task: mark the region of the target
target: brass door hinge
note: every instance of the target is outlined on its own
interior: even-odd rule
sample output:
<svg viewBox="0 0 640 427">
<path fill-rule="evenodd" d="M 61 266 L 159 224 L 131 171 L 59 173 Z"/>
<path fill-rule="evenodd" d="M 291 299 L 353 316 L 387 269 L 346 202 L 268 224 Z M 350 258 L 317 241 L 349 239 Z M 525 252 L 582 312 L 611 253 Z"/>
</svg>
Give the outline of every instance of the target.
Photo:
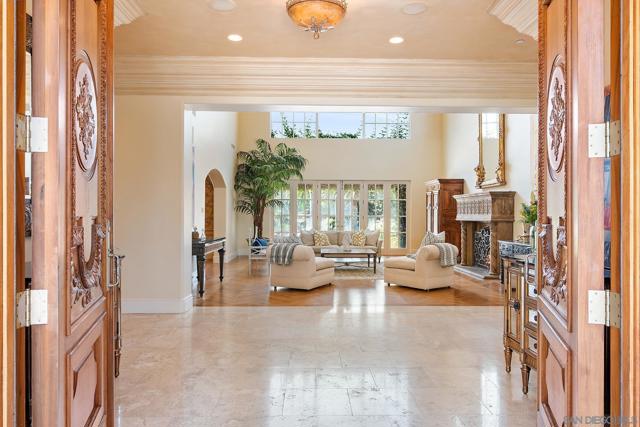
<svg viewBox="0 0 640 427">
<path fill-rule="evenodd" d="M 48 152 L 48 119 L 41 117 L 33 117 L 29 115 L 24 115 L 18 114 L 16 117 L 16 149 L 20 151 L 32 153 L 39 152 Z"/>
<path fill-rule="evenodd" d="M 621 324 L 621 301 L 619 293 L 612 292 L 609 290 L 588 290 L 588 323 L 592 324 L 610 326 L 620 328 Z"/>
<path fill-rule="evenodd" d="M 26 327 L 36 325 L 43 325 L 48 323 L 48 290 L 25 290 L 17 294 L 16 315 L 17 328 Z"/>
<path fill-rule="evenodd" d="M 620 121 L 615 121 L 598 124 L 589 124 L 588 128 L 589 134 L 589 149 L 588 153 L 590 158 L 606 158 L 621 154 L 621 134 Z"/>
</svg>

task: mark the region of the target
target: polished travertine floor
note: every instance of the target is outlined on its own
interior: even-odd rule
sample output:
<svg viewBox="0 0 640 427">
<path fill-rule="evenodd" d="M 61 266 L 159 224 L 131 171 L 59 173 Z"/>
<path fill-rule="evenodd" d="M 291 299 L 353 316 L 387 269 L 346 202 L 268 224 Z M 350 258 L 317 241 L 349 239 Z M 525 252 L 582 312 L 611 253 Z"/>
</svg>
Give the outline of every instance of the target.
<svg viewBox="0 0 640 427">
<path fill-rule="evenodd" d="M 187 427 L 191 426 L 276 427 L 330 426 L 334 427 L 441 426 L 535 426 L 535 375 L 533 375 L 529 398 L 522 395 L 519 367 L 515 356 L 511 375 L 504 371 L 502 344 L 502 309 L 498 307 L 466 307 L 355 305 L 336 305 L 327 307 L 199 307 L 188 313 L 179 315 L 128 315 L 124 317 L 125 349 L 116 392 L 119 426 Z"/>
</svg>

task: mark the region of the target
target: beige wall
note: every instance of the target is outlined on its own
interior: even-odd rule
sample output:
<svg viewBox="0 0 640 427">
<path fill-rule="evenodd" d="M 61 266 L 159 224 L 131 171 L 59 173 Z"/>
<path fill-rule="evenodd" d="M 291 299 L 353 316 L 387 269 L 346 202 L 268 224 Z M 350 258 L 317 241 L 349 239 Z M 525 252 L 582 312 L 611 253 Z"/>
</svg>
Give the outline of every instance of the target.
<svg viewBox="0 0 640 427">
<path fill-rule="evenodd" d="M 204 199 L 205 177 L 213 170 L 217 170 L 221 175 L 213 178 L 214 186 L 214 228 L 215 236 L 206 237 L 228 237 L 227 252 L 227 260 L 234 258 L 236 254 L 235 235 L 236 226 L 233 205 L 233 183 L 235 164 L 237 133 L 238 125 L 237 121 L 238 113 L 230 112 L 197 111 L 185 113 L 192 116 L 190 124 L 193 131 L 193 145 L 195 156 L 195 185 L 194 224 L 200 231 L 204 230 Z M 191 192 L 185 199 L 186 204 L 191 202 Z"/>
<path fill-rule="evenodd" d="M 166 97 L 116 96 L 115 105 L 116 116 L 115 139 L 114 184 L 114 236 L 116 249 L 127 256 L 123 268 L 123 307 L 125 311 L 144 312 L 180 312 L 191 306 L 190 285 L 190 263 L 185 265 L 185 253 L 190 251 L 185 238 L 183 225 L 186 214 L 183 201 L 185 190 L 185 176 L 190 175 L 183 164 L 185 153 L 183 126 L 184 108 L 179 99 Z"/>
<path fill-rule="evenodd" d="M 123 309 L 128 312 L 182 312 L 192 307 L 192 281 L 191 232 L 194 222 L 192 198 L 193 190 L 192 147 L 196 152 L 197 214 L 203 205 L 204 189 L 204 176 L 212 169 L 219 169 L 227 183 L 231 183 L 235 159 L 236 113 L 185 112 L 185 102 L 181 97 L 161 96 L 116 96 L 116 106 L 114 192 L 114 219 L 115 247 L 127 256 L 123 271 Z M 229 258 L 235 255 L 235 230 L 232 195 L 230 191 L 225 194 L 227 211 L 227 229 L 230 234 Z M 204 225 L 201 214 L 198 225 L 201 229 Z"/>
<path fill-rule="evenodd" d="M 409 235 L 410 249 L 418 248 L 426 227 L 424 181 L 442 176 L 442 123 L 440 114 L 413 113 L 411 119 L 411 138 L 406 141 L 362 140 L 322 140 L 318 141 L 292 140 L 286 142 L 290 145 L 296 147 L 309 162 L 304 175 L 304 179 L 315 180 L 395 180 L 410 181 L 410 198 Z M 238 150 L 246 150 L 255 148 L 255 139 L 262 138 L 269 140 L 270 126 L 268 113 L 242 113 L 239 115 Z M 252 227 L 250 218 L 246 216 L 239 216 L 238 221 L 237 237 L 239 250 L 246 247 L 245 239 L 250 235 Z M 265 233 L 269 235 L 271 228 L 270 215 L 265 224 Z"/>
<path fill-rule="evenodd" d="M 515 206 L 516 221 L 514 225 L 514 239 L 523 233 L 523 227 L 519 220 L 520 203 L 529 202 L 536 178 L 537 116 L 528 114 L 507 114 L 505 128 L 505 144 L 506 176 L 507 182 L 505 186 L 490 188 L 499 191 L 516 191 Z M 444 163 L 445 175 L 449 178 L 461 178 L 465 180 L 465 192 L 471 192 L 482 191 L 475 188 L 476 176 L 474 170 L 478 162 L 478 114 L 444 114 L 443 119 Z"/>
</svg>

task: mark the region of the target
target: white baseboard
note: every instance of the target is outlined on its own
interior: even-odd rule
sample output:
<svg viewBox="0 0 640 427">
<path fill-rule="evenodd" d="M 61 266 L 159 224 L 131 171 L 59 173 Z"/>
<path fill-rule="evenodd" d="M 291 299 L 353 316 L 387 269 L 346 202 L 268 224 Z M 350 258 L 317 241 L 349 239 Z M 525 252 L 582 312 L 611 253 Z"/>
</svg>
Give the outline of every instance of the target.
<svg viewBox="0 0 640 427">
<path fill-rule="evenodd" d="M 168 313 L 183 313 L 192 309 L 193 305 L 193 295 L 189 295 L 183 298 L 169 299 L 141 298 L 135 298 L 123 299 L 122 304 L 123 313 L 135 314 Z"/>
</svg>

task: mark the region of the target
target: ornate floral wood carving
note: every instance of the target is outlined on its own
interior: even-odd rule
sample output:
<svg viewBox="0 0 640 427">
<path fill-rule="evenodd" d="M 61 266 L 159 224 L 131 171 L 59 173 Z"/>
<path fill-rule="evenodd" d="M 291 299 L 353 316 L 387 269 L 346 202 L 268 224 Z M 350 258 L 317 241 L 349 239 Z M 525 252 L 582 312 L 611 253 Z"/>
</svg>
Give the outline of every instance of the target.
<svg viewBox="0 0 640 427">
<path fill-rule="evenodd" d="M 107 168 L 106 159 L 106 148 L 108 133 L 106 112 L 109 92 L 107 85 L 108 74 L 106 57 L 108 40 L 105 31 L 99 31 L 98 49 L 99 57 L 92 59 L 87 50 L 77 48 L 78 41 L 76 31 L 78 22 L 76 1 L 71 1 L 69 6 L 70 16 L 70 59 L 69 68 L 74 71 L 70 73 L 69 90 L 69 121 L 71 142 L 68 146 L 67 159 L 69 163 L 68 182 L 69 193 L 68 204 L 68 214 L 71 219 L 68 231 L 68 292 L 67 301 L 71 308 L 68 315 L 68 327 L 72 329 L 76 320 L 103 295 L 103 268 L 106 249 Z M 99 2 L 99 28 L 107 28 L 107 2 Z M 91 226 L 91 234 L 85 236 L 85 229 Z M 93 64 L 100 68 L 94 70 Z M 90 201 L 91 205 L 86 205 L 86 201 Z M 84 257 L 89 251 L 89 258 Z"/>
<path fill-rule="evenodd" d="M 555 55 L 548 77 L 546 93 L 541 92 L 540 117 L 546 117 L 540 122 L 538 176 L 540 218 L 539 233 L 540 291 L 543 298 L 556 308 L 560 317 L 568 319 L 568 305 L 569 291 L 567 279 L 568 264 L 567 247 L 568 235 L 567 225 L 567 192 L 568 138 L 567 127 L 569 103 L 567 97 L 568 89 L 565 74 L 565 64 L 563 55 Z M 549 209 L 549 197 L 552 193 L 556 199 L 554 205 L 562 208 L 552 214 L 559 225 L 555 231 Z M 549 188 L 560 186 L 548 194 Z"/>
<path fill-rule="evenodd" d="M 88 55 L 83 50 L 77 63 L 74 86 L 75 90 L 73 102 L 74 106 L 73 110 L 74 122 L 74 134 L 77 147 L 76 153 L 79 167 L 91 178 L 95 169 L 95 165 L 97 148 L 97 100 L 93 74 L 91 64 Z"/>
<path fill-rule="evenodd" d="M 558 175 L 563 167 L 566 142 L 566 121 L 567 117 L 566 100 L 566 84 L 564 66 L 564 61 L 559 54 L 554 61 L 549 82 L 549 89 L 547 97 L 547 159 L 549 166 L 550 177 L 555 181 L 558 179 Z"/>
<path fill-rule="evenodd" d="M 566 303 L 567 295 L 567 258 L 566 260 L 567 249 L 566 230 L 564 218 L 560 218 L 560 222 L 557 230 L 556 247 L 554 252 L 553 241 L 553 227 L 550 218 L 547 218 L 547 223 L 541 224 L 539 236 L 542 242 L 542 269 L 543 291 L 553 303 L 560 307 L 565 315 L 564 303 Z"/>
<path fill-rule="evenodd" d="M 72 304 L 81 303 L 82 307 L 87 306 L 93 300 L 92 293 L 92 288 L 100 286 L 102 276 L 101 271 L 104 241 L 106 234 L 102 225 L 95 222 L 92 224 L 91 243 L 91 254 L 89 260 L 85 262 L 84 243 L 84 229 L 81 218 L 77 218 L 72 231 L 71 264 L 72 292 Z"/>
</svg>

